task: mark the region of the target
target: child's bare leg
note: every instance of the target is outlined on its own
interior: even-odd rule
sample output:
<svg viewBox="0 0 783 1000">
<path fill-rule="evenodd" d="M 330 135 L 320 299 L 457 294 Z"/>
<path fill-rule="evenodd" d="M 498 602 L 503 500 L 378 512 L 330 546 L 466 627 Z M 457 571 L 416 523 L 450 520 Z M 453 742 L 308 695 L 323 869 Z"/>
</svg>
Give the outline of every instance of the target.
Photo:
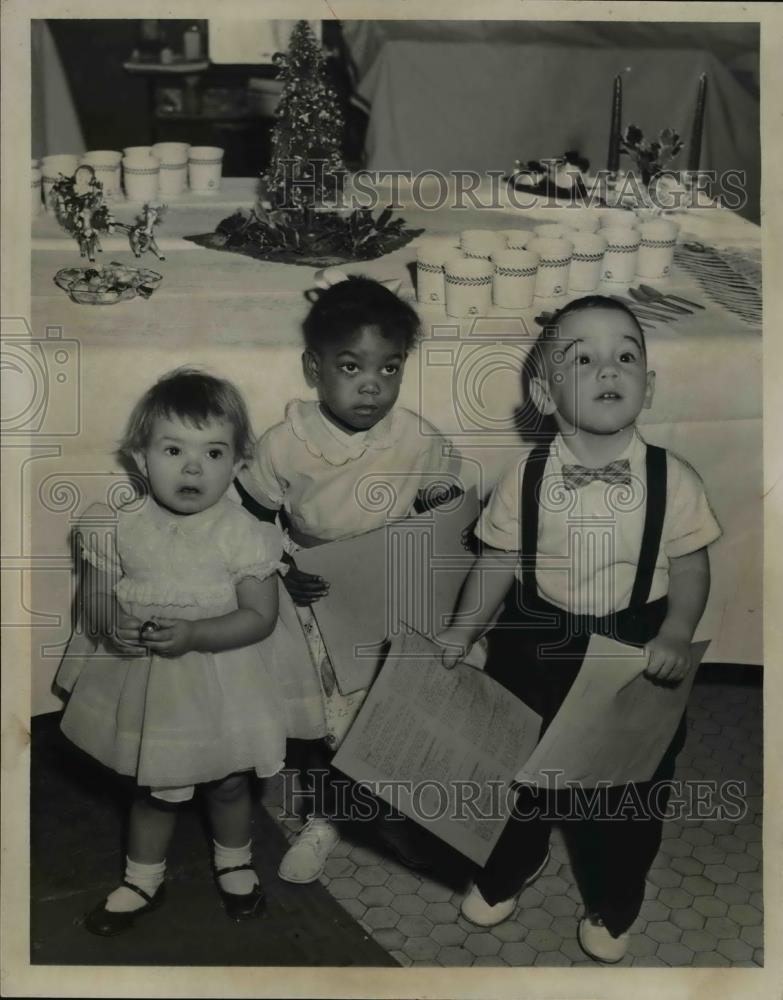
<svg viewBox="0 0 783 1000">
<path fill-rule="evenodd" d="M 247 777 L 243 774 L 234 774 L 221 781 L 205 786 L 214 840 L 216 871 L 231 868 L 241 868 L 218 876 L 219 885 L 225 892 L 241 895 L 249 894 L 260 881 L 251 866 L 251 819 L 252 805 Z"/>
</svg>

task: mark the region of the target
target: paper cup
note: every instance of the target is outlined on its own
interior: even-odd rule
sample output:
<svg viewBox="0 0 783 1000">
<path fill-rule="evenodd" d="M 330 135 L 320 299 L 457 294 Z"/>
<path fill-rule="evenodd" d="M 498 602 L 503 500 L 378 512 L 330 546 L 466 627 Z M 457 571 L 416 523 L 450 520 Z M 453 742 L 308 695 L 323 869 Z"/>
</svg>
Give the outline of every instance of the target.
<svg viewBox="0 0 783 1000">
<path fill-rule="evenodd" d="M 39 168 L 33 168 L 31 174 L 31 212 L 32 216 L 38 215 L 42 210 L 43 205 L 42 200 L 42 174 Z"/>
<path fill-rule="evenodd" d="M 604 256 L 601 274 L 601 280 L 605 281 L 629 283 L 635 277 L 640 243 L 640 235 L 638 230 L 624 227 L 609 227 L 599 232 L 607 240 L 607 247 Z"/>
<path fill-rule="evenodd" d="M 565 294 L 568 283 L 568 273 L 574 245 L 566 238 L 536 238 L 529 243 L 528 250 L 538 254 L 539 260 L 534 293 L 536 297 L 553 297 Z"/>
<path fill-rule="evenodd" d="M 575 231 L 568 226 L 560 223 L 550 223 L 536 226 L 533 231 L 536 238 L 547 239 L 553 239 L 568 238 Z"/>
<path fill-rule="evenodd" d="M 188 143 L 164 142 L 155 144 L 152 148 L 153 154 L 160 162 L 159 190 L 161 195 L 170 196 L 175 196 L 183 193 L 187 187 L 188 156 L 190 148 Z"/>
<path fill-rule="evenodd" d="M 586 213 L 583 215 L 576 215 L 570 219 L 568 224 L 575 232 L 595 233 L 599 230 L 600 220 L 596 213 Z"/>
<path fill-rule="evenodd" d="M 446 313 L 450 316 L 457 318 L 475 315 L 485 315 L 490 308 L 492 300 L 492 281 L 494 266 L 490 261 L 480 258 L 459 256 L 447 259 L 444 265 L 445 279 Z"/>
<path fill-rule="evenodd" d="M 642 223 L 640 227 L 641 239 L 637 258 L 636 273 L 639 277 L 658 278 L 668 275 L 672 265 L 676 240 L 680 228 L 678 224 L 672 221 L 664 219 Z"/>
<path fill-rule="evenodd" d="M 600 282 L 604 255 L 607 247 L 607 241 L 603 234 L 581 233 L 577 232 L 570 238 L 573 245 L 573 252 L 568 275 L 568 291 L 594 291 Z"/>
<path fill-rule="evenodd" d="M 465 230 L 460 235 L 460 243 L 463 253 L 470 257 L 479 258 L 490 260 L 492 253 L 497 250 L 506 248 L 506 236 L 502 231 L 492 230 Z"/>
<path fill-rule="evenodd" d="M 220 186 L 224 151 L 221 147 L 195 146 L 189 149 L 188 174 L 190 187 L 193 192 L 200 193 L 209 193 L 216 192 Z"/>
<path fill-rule="evenodd" d="M 89 151 L 82 156 L 81 163 L 92 166 L 97 180 L 101 182 L 103 186 L 104 196 L 113 197 L 121 194 L 121 172 L 122 152 L 106 150 L 97 150 Z"/>
<path fill-rule="evenodd" d="M 148 160 L 153 154 L 153 147 L 151 146 L 133 146 L 124 148 L 122 152 L 124 159 L 131 163 L 135 162 Z"/>
<path fill-rule="evenodd" d="M 150 156 L 146 160 L 142 159 L 128 161 L 127 157 L 123 159 L 123 176 L 126 196 L 131 201 L 145 202 L 153 200 L 158 197 L 160 165 L 157 160 Z"/>
<path fill-rule="evenodd" d="M 498 250 L 493 255 L 494 272 L 492 283 L 492 294 L 494 304 L 500 307 L 517 309 L 529 307 L 533 301 L 539 258 L 537 253 L 524 249 L 510 249 Z"/>
<path fill-rule="evenodd" d="M 507 249 L 518 250 L 526 249 L 527 244 L 534 236 L 532 230 L 524 229 L 499 230 L 505 237 Z"/>
<path fill-rule="evenodd" d="M 72 177 L 79 164 L 79 157 L 71 154 L 58 154 L 44 157 L 41 159 L 42 187 L 44 204 L 48 207 L 50 203 L 50 194 L 53 184 L 59 179 L 60 175 L 67 177 Z"/>
<path fill-rule="evenodd" d="M 632 210 L 619 208 L 611 208 L 603 210 L 599 213 L 600 229 L 611 228 L 619 228 L 621 227 L 632 228 L 636 226 L 638 222 L 634 213 Z"/>
<path fill-rule="evenodd" d="M 450 237 L 432 237 L 423 239 L 417 248 L 417 298 L 420 304 L 438 304 L 442 306 L 445 302 L 445 281 L 444 262 L 449 258 L 459 254 L 459 249 Z"/>
</svg>

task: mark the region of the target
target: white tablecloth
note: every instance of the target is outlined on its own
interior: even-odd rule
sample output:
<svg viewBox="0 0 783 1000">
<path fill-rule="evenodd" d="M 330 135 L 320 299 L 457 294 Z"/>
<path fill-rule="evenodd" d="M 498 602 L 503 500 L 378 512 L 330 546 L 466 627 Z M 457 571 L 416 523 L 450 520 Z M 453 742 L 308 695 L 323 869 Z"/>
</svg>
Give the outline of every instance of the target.
<svg viewBox="0 0 783 1000">
<path fill-rule="evenodd" d="M 149 255 L 144 263 L 164 274 L 162 286 L 149 300 L 135 299 L 115 306 L 95 307 L 74 305 L 52 280 L 58 268 L 80 264 L 76 246 L 45 216 L 34 225 L 32 264 L 32 327 L 48 365 L 51 401 L 28 461 L 8 450 L 5 473 L 18 476 L 25 496 L 30 498 L 31 551 L 37 563 L 29 576 L 30 602 L 26 613 L 20 604 L 19 621 L 34 624 L 33 705 L 36 713 L 57 707 L 49 688 L 70 624 L 71 579 L 68 534 L 72 522 L 92 501 L 103 500 L 126 479 L 113 454 L 132 404 L 156 376 L 180 364 L 201 364 L 234 380 L 246 396 L 257 432 L 280 419 L 287 399 L 311 396 L 301 375 L 300 323 L 309 307 L 303 293 L 312 286 L 313 270 L 205 250 L 181 239 L 184 234 L 208 232 L 235 207 L 252 204 L 252 182 L 230 179 L 214 199 L 184 197 L 158 230 L 166 261 L 157 264 Z M 712 548 L 713 588 L 702 632 L 714 638 L 708 661 L 762 663 L 761 628 L 761 332 L 709 302 L 706 311 L 647 333 L 650 364 L 657 372 L 656 399 L 641 421 L 647 440 L 670 447 L 692 462 L 703 478 L 725 536 Z M 508 419 L 520 400 L 516 361 L 501 366 L 484 386 L 484 413 L 460 412 L 453 401 L 465 352 L 471 350 L 470 332 L 430 306 L 420 308 L 426 338 L 409 361 L 400 400 L 455 437 L 485 493 L 521 444 L 514 435 L 482 431 L 482 419 Z M 561 209 L 524 212 L 505 210 L 404 210 L 410 224 L 433 232 L 520 227 L 560 217 Z M 759 249 L 759 229 L 728 212 L 709 209 L 680 216 L 683 232 L 713 244 Z M 494 307 L 480 337 L 523 352 L 537 329 L 532 316 L 554 303 L 537 299 L 534 308 L 516 316 Z M 414 295 L 408 266 L 415 258 L 414 244 L 376 261 L 346 266 L 348 272 L 403 280 L 402 294 Z M 690 278 L 676 270 L 666 286 L 692 299 L 707 301 Z M 105 239 L 104 259 L 133 260 L 123 238 Z M 432 347 L 451 350 L 454 365 L 434 364 Z M 131 217 L 136 206 L 117 205 L 117 218 Z"/>
</svg>

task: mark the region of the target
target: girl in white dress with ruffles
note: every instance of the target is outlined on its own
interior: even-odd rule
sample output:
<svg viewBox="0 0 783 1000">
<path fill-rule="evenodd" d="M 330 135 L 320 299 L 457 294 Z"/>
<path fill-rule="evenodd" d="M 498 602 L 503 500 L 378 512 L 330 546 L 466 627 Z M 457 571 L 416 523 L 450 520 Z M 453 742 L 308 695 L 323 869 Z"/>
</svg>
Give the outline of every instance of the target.
<svg viewBox="0 0 783 1000">
<path fill-rule="evenodd" d="M 332 285 L 317 298 L 304 322 L 304 367 L 308 382 L 318 390 L 317 401 L 291 400 L 283 421 L 269 429 L 260 439 L 253 458 L 236 483 L 245 505 L 261 519 L 280 518 L 290 537 L 289 551 L 295 561 L 295 550 L 355 536 L 382 527 L 390 516 L 401 517 L 432 504 L 437 495 L 458 486 L 459 459 L 444 436 L 418 414 L 395 405 L 400 391 L 406 360 L 419 338 L 420 326 L 416 312 L 381 283 L 365 277 L 352 277 Z M 306 883 L 318 878 L 340 835 L 330 818 L 322 771 L 355 718 L 367 690 L 342 695 L 310 606 L 328 593 L 329 582 L 298 569 L 293 561 L 283 582 L 295 604 L 307 645 L 304 657 L 290 656 L 280 673 L 287 692 L 289 734 L 308 741 L 300 771 L 315 771 L 312 815 L 279 866 L 279 876 L 289 882 Z M 398 820 L 379 825 L 378 834 L 410 866 L 425 859 L 416 828 Z M 392 506 L 369 503 L 372 482 L 393 498 Z M 287 607 L 281 602 L 281 616 L 287 621 Z"/>
<path fill-rule="evenodd" d="M 119 774 L 134 777 L 139 790 L 131 808 L 127 863 L 124 882 L 85 918 L 88 931 L 107 936 L 120 933 L 163 900 L 166 854 L 176 821 L 176 804 L 191 798 L 196 784 L 204 787 L 213 830 L 215 877 L 226 912 L 237 921 L 258 915 L 265 899 L 251 861 L 251 804 L 247 772 L 270 777 L 282 767 L 285 750 L 284 708 L 271 669 L 271 644 L 263 642 L 276 626 L 278 606 L 277 571 L 282 567 L 282 533 L 273 524 L 261 524 L 225 495 L 239 467 L 252 451 L 253 440 L 244 400 L 232 384 L 191 369 L 180 369 L 165 376 L 145 393 L 131 415 L 121 452 L 135 461 L 147 484 L 149 494 L 115 510 L 97 503 L 81 519 L 77 534 L 84 563 L 80 618 L 88 633 L 75 634 L 56 678 L 57 687 L 69 694 L 61 729 L 74 744 Z"/>
</svg>

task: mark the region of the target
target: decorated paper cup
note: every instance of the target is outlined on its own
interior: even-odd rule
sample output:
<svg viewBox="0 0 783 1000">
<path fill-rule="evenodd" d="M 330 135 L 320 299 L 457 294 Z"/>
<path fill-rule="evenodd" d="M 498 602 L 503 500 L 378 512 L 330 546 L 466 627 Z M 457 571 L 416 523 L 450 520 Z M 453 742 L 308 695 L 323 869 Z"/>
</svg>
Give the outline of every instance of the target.
<svg viewBox="0 0 783 1000">
<path fill-rule="evenodd" d="M 495 250 L 506 248 L 506 237 L 504 232 L 496 230 L 465 230 L 460 235 L 460 243 L 463 253 L 470 257 L 479 258 L 489 260 Z"/>
<path fill-rule="evenodd" d="M 638 221 L 633 211 L 629 209 L 615 208 L 609 208 L 599 212 L 600 225 L 600 229 L 625 227 L 632 228 L 636 226 Z"/>
<path fill-rule="evenodd" d="M 640 235 L 637 229 L 623 227 L 610 227 L 599 231 L 607 242 L 601 273 L 601 281 L 629 283 L 635 277 L 640 243 Z"/>
<path fill-rule="evenodd" d="M 549 223 L 536 226 L 533 231 L 536 238 L 547 239 L 553 239 L 568 238 L 575 231 L 565 224 L 557 223 Z"/>
<path fill-rule="evenodd" d="M 122 152 L 125 160 L 132 163 L 140 160 L 145 161 L 153 154 L 153 147 L 151 146 L 133 146 L 124 148 Z"/>
<path fill-rule="evenodd" d="M 192 146 L 189 151 L 188 169 L 189 183 L 192 191 L 198 193 L 214 193 L 220 188 L 224 150 L 220 147 L 204 146 Z"/>
<path fill-rule="evenodd" d="M 42 185 L 44 204 L 49 207 L 51 189 L 54 183 L 59 179 L 60 175 L 67 177 L 72 177 L 79 164 L 79 157 L 74 154 L 59 154 L 43 157 L 41 161 Z"/>
<path fill-rule="evenodd" d="M 444 264 L 445 278 L 446 314 L 456 318 L 479 315 L 485 315 L 490 308 L 492 300 L 492 281 L 494 266 L 489 260 L 473 257 L 455 256 L 447 259 Z"/>
<path fill-rule="evenodd" d="M 160 163 L 159 189 L 161 195 L 169 196 L 182 194 L 187 188 L 188 157 L 190 145 L 186 143 L 169 142 L 155 143 L 152 149 L 153 154 Z"/>
<path fill-rule="evenodd" d="M 92 166 L 97 180 L 102 183 L 104 194 L 108 197 L 113 197 L 119 195 L 121 191 L 121 169 L 122 155 L 119 151 L 103 150 L 89 151 L 82 156 L 81 163 Z"/>
<path fill-rule="evenodd" d="M 528 250 L 538 254 L 539 258 L 538 269 L 535 285 L 535 296 L 548 298 L 565 294 L 568 283 L 568 273 L 573 250 L 573 245 L 569 239 L 561 238 L 537 238 L 528 243 Z"/>
<path fill-rule="evenodd" d="M 524 249 L 509 249 L 493 252 L 494 273 L 492 286 L 494 304 L 500 307 L 517 309 L 529 307 L 533 301 L 539 258 L 537 253 Z"/>
<path fill-rule="evenodd" d="M 668 275 L 672 265 L 676 240 L 680 228 L 678 224 L 669 220 L 659 220 L 642 223 L 640 227 L 640 234 L 641 238 L 636 268 L 636 273 L 639 277 L 656 278 Z"/>
<path fill-rule="evenodd" d="M 444 261 L 460 253 L 452 237 L 432 237 L 423 239 L 417 248 L 417 298 L 420 304 L 438 304 L 442 306 L 445 302 L 445 282 Z"/>
<path fill-rule="evenodd" d="M 568 224 L 575 232 L 594 233 L 598 231 L 600 224 L 600 219 L 597 213 L 593 212 L 586 212 L 583 214 L 575 215 L 569 218 Z"/>
<path fill-rule="evenodd" d="M 594 291 L 600 282 L 604 255 L 607 247 L 607 241 L 603 234 L 576 232 L 570 238 L 573 245 L 573 253 L 570 265 L 568 279 L 568 291 Z"/>
<path fill-rule="evenodd" d="M 160 166 L 158 160 L 150 156 L 146 159 L 123 159 L 123 176 L 126 196 L 131 201 L 145 202 L 155 199 L 158 195 Z"/>
<path fill-rule="evenodd" d="M 38 215 L 41 211 L 43 206 L 42 197 L 42 174 L 39 168 L 33 168 L 31 174 L 31 212 L 32 216 Z"/>
<path fill-rule="evenodd" d="M 506 249 L 521 250 L 525 249 L 527 244 L 534 236 L 532 230 L 524 229 L 510 229 L 497 231 L 506 237 Z"/>
</svg>

